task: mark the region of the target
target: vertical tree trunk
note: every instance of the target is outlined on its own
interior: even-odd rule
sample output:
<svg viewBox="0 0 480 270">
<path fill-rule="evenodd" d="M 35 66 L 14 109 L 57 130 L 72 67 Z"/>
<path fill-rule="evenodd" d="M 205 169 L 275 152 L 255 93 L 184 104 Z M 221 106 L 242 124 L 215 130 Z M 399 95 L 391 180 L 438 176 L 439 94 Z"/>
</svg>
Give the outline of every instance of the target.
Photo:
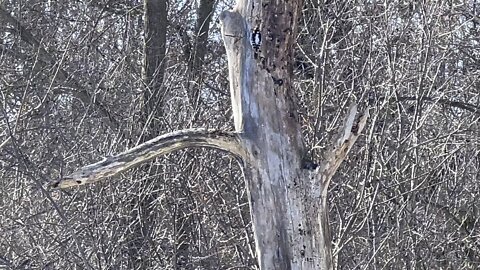
<svg viewBox="0 0 480 270">
<path fill-rule="evenodd" d="M 161 130 L 162 104 L 164 96 L 162 89 L 164 76 L 167 22 L 167 5 L 165 0 L 145 0 L 145 34 L 144 57 L 144 81 L 147 87 L 144 98 L 145 103 L 144 120 L 147 126 L 144 130 L 147 135 L 145 139 L 151 139 L 154 134 L 159 134 Z M 189 72 L 190 80 L 197 83 L 191 87 L 193 101 L 197 102 L 201 80 L 201 70 L 207 49 L 208 34 L 215 1 L 211 0 L 201 0 L 197 10 L 196 33 L 194 49 L 190 57 Z M 173 264 L 180 269 L 190 269 L 190 247 L 192 240 L 192 217 L 189 213 L 188 202 L 178 202 L 174 215 L 176 247 Z M 136 224 L 135 233 L 141 239 L 149 235 L 153 224 L 151 208 L 157 194 L 148 193 L 135 204 L 139 204 L 138 211 L 142 221 Z M 144 186 L 153 185 L 159 181 L 158 177 L 149 177 L 149 183 Z M 187 186 L 182 184 L 178 191 L 187 194 L 189 191 Z M 155 168 L 151 167 L 145 169 L 155 172 Z"/>
<path fill-rule="evenodd" d="M 167 5 L 166 0 L 144 0 L 144 52 L 143 79 L 146 86 L 146 90 L 144 96 L 144 108 L 145 117 L 148 121 L 151 132 L 155 133 L 155 129 L 159 127 L 157 118 L 162 116 L 162 100 L 165 94 L 161 92 L 164 77 L 165 65 L 166 40 L 167 24 Z"/>
<path fill-rule="evenodd" d="M 193 56 L 192 73 L 198 74 L 198 70 L 202 67 L 203 63 L 207 50 L 208 39 L 210 28 L 210 24 L 214 10 L 215 0 L 201 0 L 199 6 L 197 10 L 197 16 L 195 30 L 196 30 L 195 43 L 195 47 L 193 52 Z"/>
<path fill-rule="evenodd" d="M 195 26 L 194 48 L 189 57 L 189 73 L 190 81 L 195 83 L 190 86 L 190 98 L 193 104 L 197 103 L 198 100 L 203 79 L 202 74 L 202 68 L 204 64 L 204 60 L 207 53 L 207 47 L 210 28 L 210 24 L 214 10 L 216 0 L 201 0 L 196 13 L 197 16 Z"/>
<path fill-rule="evenodd" d="M 302 4 L 300 0 L 282 1 L 246 1 L 239 1 L 235 9 L 221 13 L 222 30 L 228 58 L 233 111 L 236 131 L 242 133 L 244 146 L 249 154 L 246 178 L 250 196 L 250 204 L 260 269 L 332 269 L 331 256 L 331 245 L 326 206 L 326 183 L 312 171 L 303 168 L 303 158 L 304 148 L 300 130 L 292 100 L 293 93 L 292 74 L 293 51 L 298 18 Z M 262 42 L 258 49 L 250 45 L 251 34 L 257 29 L 261 32 Z"/>
<path fill-rule="evenodd" d="M 196 119 L 198 111 L 195 107 L 198 105 L 199 97 L 203 82 L 203 72 L 204 60 L 207 53 L 207 47 L 211 20 L 214 10 L 215 0 L 200 0 L 199 6 L 196 13 L 194 44 L 193 51 L 190 52 L 188 66 L 188 74 L 189 88 L 188 93 L 191 104 L 193 107 L 193 118 Z M 175 218 L 175 232 L 176 236 L 175 241 L 176 248 L 174 258 L 175 269 L 180 269 L 185 270 L 193 268 L 191 261 L 192 255 L 192 243 L 196 233 L 194 229 L 195 224 L 194 215 L 192 215 L 190 210 L 191 202 L 184 200 L 179 200 L 176 205 Z M 179 197 L 189 197 L 190 189 L 186 183 L 180 181 L 178 189 L 180 193 Z"/>
<path fill-rule="evenodd" d="M 232 106 L 235 124 L 234 147 L 223 138 L 221 149 L 237 153 L 246 161 L 245 177 L 247 182 L 257 253 L 260 269 L 288 269 L 322 270 L 333 269 L 326 197 L 329 181 L 351 148 L 365 125 L 368 113 L 356 119 L 356 105 L 351 106 L 343 128 L 333 142 L 331 151 L 327 153 L 325 161 L 316 168 L 304 162 L 304 147 L 293 100 L 292 74 L 293 52 L 301 1 L 269 2 L 258 0 L 240 0 L 235 9 L 221 13 L 222 33 L 227 52 Z M 172 137 L 171 141 L 161 136 L 112 158 L 85 167 L 52 186 L 65 187 L 90 183 L 140 164 L 169 151 L 181 147 L 182 143 Z M 142 221 L 133 233 L 135 244 L 141 247 L 141 242 L 149 239 L 153 222 L 149 208 L 156 197 L 148 195 L 137 203 Z M 143 260 L 132 265 L 131 269 L 148 269 L 148 254 L 142 254 L 140 249 L 136 249 L 133 258 Z M 208 136 L 199 139 L 188 138 L 198 146 L 211 146 Z M 251 46 L 252 34 L 261 33 L 263 44 L 256 35 Z M 192 135 L 191 131 L 183 132 Z M 180 268 L 185 269 L 183 262 Z"/>
<path fill-rule="evenodd" d="M 165 67 L 166 40 L 167 24 L 167 5 L 166 0 L 144 0 L 144 48 L 143 79 L 145 87 L 144 97 L 144 104 L 141 122 L 145 125 L 143 139 L 147 140 L 152 138 L 162 130 L 162 126 L 160 120 L 163 114 L 162 103 L 164 95 L 163 88 L 163 83 Z M 147 179 L 139 188 L 139 195 L 132 200 L 132 214 L 131 231 L 129 247 L 129 269 L 146 269 L 151 266 L 149 261 L 151 249 L 149 240 L 155 225 L 154 214 L 152 210 L 154 203 L 157 198 L 158 194 L 144 189 L 152 184 L 154 185 L 158 181 L 157 177 L 147 177 Z M 155 174 L 155 166 L 144 166 L 145 174 Z"/>
</svg>

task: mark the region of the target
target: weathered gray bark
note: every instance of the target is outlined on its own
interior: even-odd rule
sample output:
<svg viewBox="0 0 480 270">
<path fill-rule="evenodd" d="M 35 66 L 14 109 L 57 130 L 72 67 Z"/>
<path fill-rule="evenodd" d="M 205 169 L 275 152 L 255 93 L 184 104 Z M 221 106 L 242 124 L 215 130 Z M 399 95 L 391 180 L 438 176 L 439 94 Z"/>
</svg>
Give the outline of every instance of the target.
<svg viewBox="0 0 480 270">
<path fill-rule="evenodd" d="M 257 253 L 260 269 L 313 269 L 318 270 L 333 269 L 328 218 L 327 195 L 328 184 L 365 125 L 369 113 L 358 116 L 356 104 L 350 107 L 345 122 L 324 161 L 315 170 L 304 165 L 304 148 L 292 98 L 293 94 L 291 65 L 296 27 L 301 1 L 295 0 L 279 3 L 246 0 L 239 2 L 233 10 L 223 12 L 220 17 L 228 60 L 231 96 L 236 135 L 223 135 L 215 138 L 215 142 L 205 139 L 210 137 L 205 134 L 196 139 L 184 138 L 191 144 L 172 142 L 168 136 L 155 139 L 163 142 L 153 148 L 142 146 L 142 150 L 131 150 L 114 158 L 88 166 L 53 185 L 60 188 L 94 182 L 139 164 L 158 155 L 189 146 L 213 146 L 236 154 L 246 161 L 245 177 L 247 182 Z M 251 33 L 256 28 L 261 30 L 264 42 L 255 52 L 249 42 Z M 132 159 L 136 162 L 122 162 Z"/>
<path fill-rule="evenodd" d="M 250 165 L 247 171 L 246 179 L 250 194 L 250 204 L 260 269 L 332 269 L 331 246 L 326 199 L 328 183 L 363 127 L 367 116 L 355 119 L 356 105 L 351 108 L 346 123 L 332 149 L 328 159 L 315 172 L 303 169 L 304 148 L 292 101 L 293 89 L 291 82 L 291 65 L 296 27 L 301 1 L 269 2 L 251 1 L 240 1 L 232 11 L 226 11 L 221 14 L 222 32 L 228 56 L 231 95 L 236 131 L 242 134 L 242 143 L 248 154 L 247 161 Z M 253 29 L 260 29 L 264 42 L 256 52 L 250 45 L 249 40 Z"/>
<path fill-rule="evenodd" d="M 101 161 L 84 167 L 58 181 L 51 184 L 51 188 L 65 188 L 94 183 L 107 177 L 115 176 L 119 173 L 138 166 L 147 162 L 157 157 L 168 153 L 186 148 L 195 147 L 207 147 L 222 150 L 236 155 L 240 157 L 244 157 L 244 152 L 239 143 L 239 139 L 236 133 L 223 132 L 214 130 L 198 129 L 188 129 L 186 130 L 178 131 L 162 135 L 139 145 L 127 151 L 112 157 L 107 158 Z"/>
</svg>

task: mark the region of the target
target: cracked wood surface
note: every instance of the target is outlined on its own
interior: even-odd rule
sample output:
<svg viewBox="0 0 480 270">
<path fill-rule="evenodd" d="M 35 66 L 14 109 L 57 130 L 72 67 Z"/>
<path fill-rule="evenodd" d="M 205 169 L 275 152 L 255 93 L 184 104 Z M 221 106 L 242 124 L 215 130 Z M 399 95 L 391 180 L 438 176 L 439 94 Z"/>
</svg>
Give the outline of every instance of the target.
<svg viewBox="0 0 480 270">
<path fill-rule="evenodd" d="M 322 195 L 326 201 L 326 193 L 330 182 L 335 173 L 355 143 L 365 126 L 369 116 L 368 109 L 367 109 L 361 114 L 357 115 L 357 104 L 352 104 L 349 109 L 343 125 L 340 129 L 336 138 L 332 140 L 331 148 L 321 165 L 317 169 L 317 174 L 316 178 L 321 180 L 323 186 Z"/>
</svg>

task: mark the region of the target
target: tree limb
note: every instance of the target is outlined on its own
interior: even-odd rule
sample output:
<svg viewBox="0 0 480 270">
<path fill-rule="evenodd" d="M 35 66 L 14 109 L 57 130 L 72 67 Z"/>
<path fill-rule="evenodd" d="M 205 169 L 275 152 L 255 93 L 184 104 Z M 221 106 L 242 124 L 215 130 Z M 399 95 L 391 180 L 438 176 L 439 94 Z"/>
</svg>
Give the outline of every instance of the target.
<svg viewBox="0 0 480 270">
<path fill-rule="evenodd" d="M 11 138 L 12 137 L 9 137 L 5 139 L 0 145 L 0 150 L 6 145 L 10 142 Z"/>
<path fill-rule="evenodd" d="M 245 155 L 239 142 L 240 140 L 238 133 L 203 129 L 188 129 L 165 134 L 157 137 L 115 156 L 107 158 L 99 162 L 86 166 L 67 176 L 51 184 L 50 188 L 65 188 L 93 183 L 101 180 L 104 178 L 112 176 L 144 163 L 157 157 L 171 152 L 189 147 L 207 147 L 226 151 L 240 157 L 244 157 Z"/>
<path fill-rule="evenodd" d="M 316 179 L 320 179 L 323 185 L 320 185 L 322 194 L 316 194 L 319 195 L 323 195 L 326 199 L 326 193 L 331 179 L 341 164 L 356 141 L 366 124 L 369 114 L 367 108 L 364 112 L 357 116 L 357 105 L 353 103 L 350 107 L 342 128 L 340 129 L 336 139 L 333 142 L 333 146 L 326 157 L 326 160 L 318 168 L 316 172 Z"/>
</svg>

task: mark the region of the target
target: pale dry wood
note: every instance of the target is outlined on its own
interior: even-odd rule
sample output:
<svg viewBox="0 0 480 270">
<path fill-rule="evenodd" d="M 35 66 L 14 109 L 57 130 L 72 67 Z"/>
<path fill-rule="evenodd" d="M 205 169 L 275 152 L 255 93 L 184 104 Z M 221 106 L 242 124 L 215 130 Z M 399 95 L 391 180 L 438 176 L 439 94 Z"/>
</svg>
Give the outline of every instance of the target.
<svg viewBox="0 0 480 270">
<path fill-rule="evenodd" d="M 298 123 L 295 119 L 295 110 L 288 94 L 294 91 L 288 72 L 290 43 L 293 39 L 290 31 L 295 32 L 290 19 L 299 14 L 294 10 L 301 2 L 293 1 L 284 4 L 272 3 L 263 6 L 257 1 L 239 1 L 233 10 L 223 12 L 220 18 L 228 60 L 231 97 L 236 130 L 242 130 L 244 147 L 248 155 L 246 162 L 249 166 L 245 167 L 245 179 L 247 183 L 259 269 L 278 269 L 329 270 L 333 268 L 326 196 L 328 183 L 352 146 L 365 124 L 366 117 L 356 118 L 356 105 L 352 105 L 339 135 L 332 143 L 333 147 L 321 169 L 310 171 L 302 167 L 304 148 Z M 262 21 L 267 23 L 263 25 L 266 35 L 282 42 L 270 43 L 267 36 L 262 46 L 254 54 L 248 40 L 251 30 L 260 25 Z M 293 11 L 289 13 L 283 13 L 284 8 Z"/>
<path fill-rule="evenodd" d="M 220 148 L 218 140 L 214 147 L 229 151 L 241 156 L 248 165 L 245 169 L 257 256 L 260 269 L 281 269 L 328 270 L 333 268 L 326 196 L 329 182 L 351 148 L 365 125 L 369 114 L 357 117 L 357 105 L 352 105 L 338 136 L 332 143 L 333 147 L 320 167 L 314 171 L 307 170 L 301 166 L 304 150 L 299 125 L 295 120 L 294 107 L 287 94 L 293 90 L 285 68 L 288 64 L 286 49 L 292 47 L 265 47 L 260 56 L 255 59 L 248 40 L 253 18 L 263 18 L 264 11 L 276 15 L 284 7 L 277 5 L 271 6 L 267 9 L 260 9 L 261 5 L 255 0 L 255 11 L 251 1 L 239 1 L 234 10 L 223 12 L 220 17 L 228 60 L 232 105 L 236 131 L 242 133 L 240 138 L 235 132 L 222 138 Z M 151 159 L 150 154 L 156 156 L 178 149 L 193 146 L 213 146 L 191 138 L 183 142 L 154 142 L 161 145 L 163 150 L 150 146 L 144 147 L 140 150 L 133 149 L 120 155 L 86 167 L 64 179 L 57 187 L 65 187 L 94 182 L 103 177 L 110 176 Z M 293 35 L 287 35 L 278 25 L 274 25 L 278 38 L 293 43 Z M 291 27 L 289 17 L 280 16 L 284 26 Z M 142 156 L 137 160 L 131 161 L 135 156 Z M 286 16 L 297 17 L 295 12 Z M 266 64 L 259 60 L 265 56 Z M 135 155 L 131 152 L 142 152 Z"/>
<path fill-rule="evenodd" d="M 0 145 L 0 150 L 10 142 L 11 138 L 12 137 L 9 137 L 5 139 Z"/>
<path fill-rule="evenodd" d="M 240 138 L 238 133 L 203 129 L 188 129 L 165 134 L 157 137 L 127 151 L 112 157 L 108 157 L 101 161 L 84 167 L 65 177 L 51 184 L 51 188 L 65 188 L 93 183 L 122 172 L 151 160 L 161 155 L 167 154 L 173 151 L 191 147 L 205 147 L 217 149 L 229 152 L 240 157 L 245 156 L 239 142 Z"/>
<path fill-rule="evenodd" d="M 367 120 L 369 116 L 368 109 L 361 114 L 357 116 L 357 104 L 352 104 L 349 109 L 343 124 L 338 133 L 332 140 L 330 149 L 321 165 L 317 169 L 311 173 L 311 187 L 309 200 L 314 200 L 310 203 L 316 207 L 310 211 L 310 218 L 317 218 L 318 227 L 315 233 L 318 245 L 316 251 L 321 258 L 320 263 L 318 268 L 302 268 L 305 269 L 323 269 L 321 270 L 333 269 L 332 248 L 330 228 L 328 216 L 328 209 L 327 198 L 328 186 L 337 170 L 346 157 L 364 128 Z"/>
<path fill-rule="evenodd" d="M 225 46 L 228 61 L 229 77 L 232 110 L 234 119 L 235 129 L 238 132 L 244 131 L 245 126 L 244 126 L 247 119 L 245 110 L 248 108 L 248 103 L 245 99 L 249 94 L 249 87 L 248 82 L 252 77 L 245 63 L 250 56 L 245 55 L 249 52 L 248 48 L 247 29 L 246 23 L 242 15 L 234 10 L 230 11 L 224 11 L 220 14 L 219 18 L 221 26 L 221 30 Z"/>
<path fill-rule="evenodd" d="M 315 185 L 322 187 L 321 194 L 316 194 L 322 196 L 326 201 L 326 193 L 328 189 L 328 186 L 333 176 L 341 164 L 345 159 L 361 133 L 363 130 L 369 117 L 368 109 L 359 115 L 357 115 L 357 106 L 355 103 L 351 105 L 349 109 L 343 125 L 340 129 L 336 137 L 332 142 L 331 147 L 323 162 L 317 169 L 315 179 L 317 180 Z"/>
</svg>

